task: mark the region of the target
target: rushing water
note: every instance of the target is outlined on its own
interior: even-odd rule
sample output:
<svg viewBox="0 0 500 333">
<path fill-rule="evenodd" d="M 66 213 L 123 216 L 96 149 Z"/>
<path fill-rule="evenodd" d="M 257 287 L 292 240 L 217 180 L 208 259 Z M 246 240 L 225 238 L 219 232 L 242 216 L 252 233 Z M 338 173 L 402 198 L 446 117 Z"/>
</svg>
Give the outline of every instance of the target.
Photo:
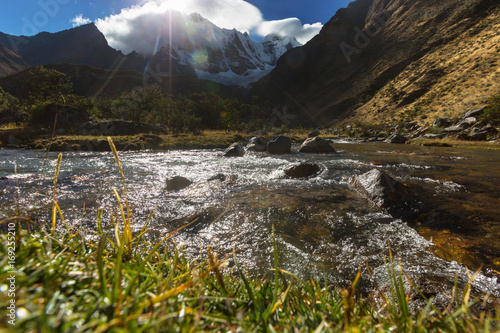
<svg viewBox="0 0 500 333">
<path fill-rule="evenodd" d="M 150 216 L 150 237 L 160 237 L 199 216 L 198 221 L 175 236 L 176 241 L 192 256 L 199 256 L 200 247 L 212 246 L 222 256 L 230 254 L 236 246 L 238 257 L 248 269 L 262 275 L 273 264 L 272 227 L 275 227 L 281 267 L 303 277 L 311 275 L 328 278 L 332 283 L 345 284 L 353 279 L 360 266 L 369 263 L 379 284 L 387 280 L 383 258 L 389 254 L 389 244 L 405 271 L 414 276 L 452 284 L 456 274 L 464 282 L 467 278 L 464 265 L 476 270 L 482 264 L 485 268 L 475 283 L 476 290 L 500 294 L 497 278 L 500 267 L 500 155 L 499 151 L 420 147 L 382 144 L 351 144 L 338 142 L 335 146 L 339 153 L 332 155 L 315 155 L 295 154 L 276 156 L 260 153 L 249 153 L 243 158 L 223 159 L 220 151 L 125 152 L 120 156 L 126 178 L 129 200 L 134 208 L 134 228 L 139 231 Z M 58 182 L 57 200 L 72 228 L 91 231 L 95 229 L 97 212 L 103 208 L 103 222 L 109 221 L 110 212 L 116 210 L 116 202 L 111 191 L 112 185 L 120 189 L 120 178 L 111 153 L 65 153 Z M 0 219 L 15 216 L 16 211 L 32 212 L 41 219 L 48 219 L 53 190 L 53 175 L 58 154 L 30 151 L 0 150 Z M 352 178 L 373 168 L 385 170 L 412 188 L 418 189 L 426 208 L 408 220 L 400 220 L 377 208 L 351 188 Z M 322 172 L 317 178 L 297 180 L 286 179 L 283 170 L 297 161 L 312 161 L 322 166 Z M 166 192 L 165 181 L 174 176 L 185 176 L 195 183 L 181 192 Z M 207 181 L 218 173 L 226 175 L 226 181 Z M 364 273 L 364 286 L 369 289 L 370 278 Z"/>
</svg>

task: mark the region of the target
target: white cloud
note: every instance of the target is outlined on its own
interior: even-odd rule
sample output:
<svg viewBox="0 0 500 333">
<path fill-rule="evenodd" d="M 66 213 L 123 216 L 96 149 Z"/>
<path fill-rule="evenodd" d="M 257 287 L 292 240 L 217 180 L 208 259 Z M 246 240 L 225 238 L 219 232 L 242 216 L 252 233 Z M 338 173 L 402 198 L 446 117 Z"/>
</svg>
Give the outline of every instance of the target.
<svg viewBox="0 0 500 333">
<path fill-rule="evenodd" d="M 292 36 L 296 38 L 300 43 L 305 44 L 311 39 L 319 33 L 323 26 L 321 23 L 309 24 L 304 24 L 297 18 L 288 18 L 288 19 L 272 21 L 265 21 L 259 24 L 259 25 L 256 29 L 256 33 L 262 36 L 267 35 L 271 33 L 275 33 L 282 36 Z"/>
<path fill-rule="evenodd" d="M 135 50 L 141 53 L 151 52 L 158 39 L 163 34 L 171 32 L 175 33 L 176 25 L 180 23 L 173 18 L 172 10 L 188 15 L 194 13 L 198 13 L 219 27 L 229 29 L 236 29 L 243 32 L 251 32 L 263 36 L 273 32 L 283 36 L 296 37 L 300 42 L 304 43 L 318 33 L 322 26 L 320 23 L 309 25 L 304 25 L 297 19 L 288 19 L 280 21 L 265 21 L 261 12 L 257 7 L 243 0 L 143 0 L 140 4 L 124 9 L 118 14 L 109 16 L 103 19 L 99 19 L 95 22 L 97 27 L 105 36 L 111 46 L 124 52 L 128 53 Z"/>
<path fill-rule="evenodd" d="M 73 23 L 73 27 L 75 27 L 91 23 L 92 22 L 89 18 L 85 18 L 84 19 L 83 14 L 78 14 L 78 15 L 70 21 Z"/>
</svg>

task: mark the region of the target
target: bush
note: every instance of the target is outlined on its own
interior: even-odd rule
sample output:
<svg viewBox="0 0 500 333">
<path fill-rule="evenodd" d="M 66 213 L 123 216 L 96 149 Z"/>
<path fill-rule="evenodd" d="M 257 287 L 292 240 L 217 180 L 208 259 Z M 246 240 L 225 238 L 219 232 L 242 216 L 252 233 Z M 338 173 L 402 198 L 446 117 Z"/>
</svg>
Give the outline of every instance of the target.
<svg viewBox="0 0 500 333">
<path fill-rule="evenodd" d="M 72 93 L 73 87 L 69 77 L 59 71 L 42 67 L 38 67 L 30 71 L 31 76 L 28 82 L 25 82 L 29 88 L 30 99 L 31 103 L 36 102 L 52 102 L 62 104 L 66 104 L 66 97 Z"/>
<path fill-rule="evenodd" d="M 10 94 L 6 92 L 0 87 L 0 113 L 5 111 L 10 110 L 18 103 L 18 100 Z"/>
<path fill-rule="evenodd" d="M 489 102 L 489 107 L 481 117 L 481 119 L 483 122 L 491 124 L 495 126 L 500 126 L 500 95 L 495 95 L 497 96 L 492 97 Z"/>
<path fill-rule="evenodd" d="M 12 124 L 21 123 L 26 120 L 26 116 L 22 110 L 19 106 L 20 104 L 18 99 L 6 92 L 0 87 L 0 124 L 5 125 L 9 123 L 14 123 Z"/>
</svg>

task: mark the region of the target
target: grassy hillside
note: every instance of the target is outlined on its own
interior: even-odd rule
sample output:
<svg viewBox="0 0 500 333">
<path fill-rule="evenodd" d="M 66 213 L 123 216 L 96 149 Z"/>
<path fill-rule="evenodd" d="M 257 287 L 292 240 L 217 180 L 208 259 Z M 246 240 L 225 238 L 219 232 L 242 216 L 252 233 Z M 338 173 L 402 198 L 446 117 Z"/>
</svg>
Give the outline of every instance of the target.
<svg viewBox="0 0 500 333">
<path fill-rule="evenodd" d="M 456 116 L 485 103 L 491 97 L 500 92 L 499 33 L 500 2 L 488 0 L 413 1 L 407 0 L 357 0 L 338 12 L 324 27 L 320 34 L 303 47 L 292 50 L 283 56 L 274 70 L 254 86 L 253 93 L 259 96 L 271 107 L 281 108 L 286 105 L 290 113 L 302 116 L 295 119 L 300 122 L 322 127 L 360 121 L 365 122 L 392 122 L 400 120 L 424 120 L 439 116 Z"/>
<path fill-rule="evenodd" d="M 0 78 L 13 74 L 29 67 L 22 58 L 22 57 L 17 54 L 5 46 L 4 44 L 0 43 Z"/>
<path fill-rule="evenodd" d="M 379 122 L 387 120 L 419 121 L 423 122 L 432 121 L 437 117 L 455 117 L 462 116 L 465 111 L 484 106 L 493 95 L 500 94 L 500 7 L 449 43 L 443 45 L 411 64 L 396 77 L 381 89 L 366 103 L 354 111 L 354 119 L 364 119 L 368 122 Z"/>
</svg>

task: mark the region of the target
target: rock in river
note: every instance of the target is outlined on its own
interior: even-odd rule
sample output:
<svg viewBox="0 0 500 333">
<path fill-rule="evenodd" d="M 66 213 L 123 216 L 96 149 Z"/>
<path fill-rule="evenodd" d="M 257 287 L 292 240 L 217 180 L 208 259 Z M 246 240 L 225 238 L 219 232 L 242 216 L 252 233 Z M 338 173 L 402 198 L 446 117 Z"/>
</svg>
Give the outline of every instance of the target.
<svg viewBox="0 0 500 333">
<path fill-rule="evenodd" d="M 167 191 L 180 191 L 190 186 L 193 182 L 186 178 L 178 176 L 172 178 L 167 180 Z"/>
<path fill-rule="evenodd" d="M 320 153 L 318 154 L 327 153 L 336 153 L 335 149 L 331 146 L 329 142 L 328 142 L 322 138 L 318 137 L 313 137 L 315 138 L 308 138 L 302 145 L 299 150 L 299 152 L 304 153 Z"/>
<path fill-rule="evenodd" d="M 294 178 L 301 178 L 312 177 L 318 174 L 321 170 L 320 166 L 314 163 L 300 163 L 284 170 L 284 171 L 287 176 L 287 177 Z"/>
<path fill-rule="evenodd" d="M 229 147 L 225 151 L 223 156 L 226 157 L 240 157 L 244 156 L 245 152 L 242 146 L 238 143 L 234 143 Z"/>
<path fill-rule="evenodd" d="M 400 134 L 392 134 L 386 141 L 387 143 L 400 144 L 404 144 L 408 141 L 407 138 Z"/>
<path fill-rule="evenodd" d="M 267 147 L 267 151 L 272 154 L 287 154 L 291 152 L 291 146 L 292 144 L 290 138 L 285 136 L 279 136 L 268 143 Z"/>
<path fill-rule="evenodd" d="M 377 169 L 372 170 L 359 176 L 354 180 L 353 187 L 368 198 L 377 206 L 381 208 L 389 208 L 397 204 L 406 197 L 407 197 L 408 193 L 406 186 L 394 179 L 386 173 Z"/>
<path fill-rule="evenodd" d="M 222 174 L 218 174 L 208 179 L 208 182 L 216 181 L 220 181 L 223 182 L 227 179 L 226 175 Z"/>
<path fill-rule="evenodd" d="M 246 147 L 249 151 L 263 152 L 266 151 L 266 146 L 267 148 L 268 141 L 261 137 L 252 137 Z"/>
</svg>

